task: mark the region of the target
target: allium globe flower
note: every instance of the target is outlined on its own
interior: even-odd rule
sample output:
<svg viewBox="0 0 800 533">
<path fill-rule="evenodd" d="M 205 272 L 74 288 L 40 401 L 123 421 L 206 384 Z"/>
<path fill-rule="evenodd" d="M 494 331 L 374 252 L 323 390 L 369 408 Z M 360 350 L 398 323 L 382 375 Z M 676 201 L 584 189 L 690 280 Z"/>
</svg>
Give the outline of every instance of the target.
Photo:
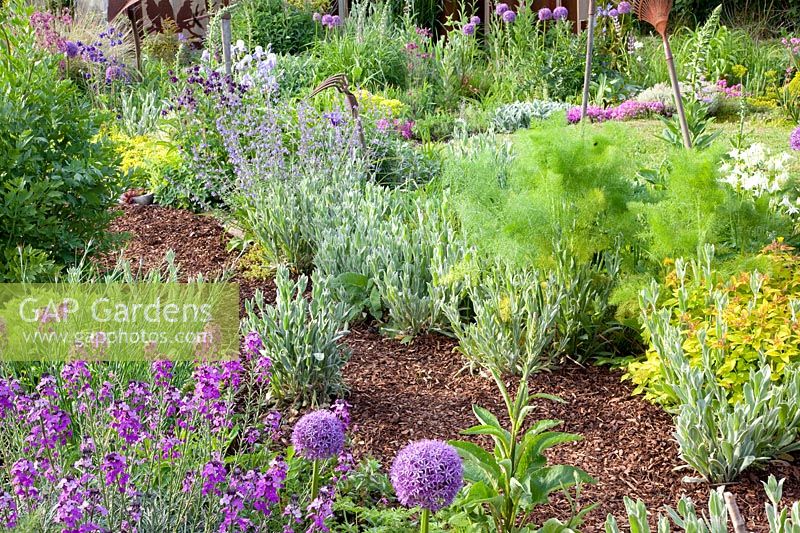
<svg viewBox="0 0 800 533">
<path fill-rule="evenodd" d="M 75 42 L 71 41 L 66 41 L 63 46 L 64 52 L 68 58 L 73 58 L 77 56 L 79 52 L 79 47 Z"/>
<path fill-rule="evenodd" d="M 545 7 L 545 8 L 540 9 L 538 12 L 538 20 L 541 21 L 545 21 L 550 20 L 553 18 L 553 14 L 551 10 L 550 9 Z"/>
<path fill-rule="evenodd" d="M 312 15 L 312 20 L 315 22 L 319 22 L 322 20 L 322 16 L 320 13 L 316 12 Z"/>
<path fill-rule="evenodd" d="M 297 454 L 305 459 L 312 460 L 326 459 L 337 456 L 342 450 L 344 445 L 344 428 L 342 423 L 335 414 L 327 410 L 319 410 L 307 414 L 300 418 L 293 429 L 291 440 Z"/>
<path fill-rule="evenodd" d="M 554 20 L 563 20 L 567 19 L 568 15 L 568 9 L 563 6 L 558 6 L 553 10 L 552 15 Z"/>
<path fill-rule="evenodd" d="M 618 4 L 617 9 L 618 13 L 623 15 L 627 14 L 631 12 L 631 4 L 627 1 L 623 0 Z"/>
<path fill-rule="evenodd" d="M 341 20 L 340 16 L 336 15 L 334 15 L 331 21 L 332 27 L 337 27 L 341 25 Z"/>
<path fill-rule="evenodd" d="M 463 25 L 462 31 L 464 35 L 470 36 L 474 35 L 475 31 L 475 25 L 471 23 L 470 23 Z"/>
<path fill-rule="evenodd" d="M 410 444 L 399 451 L 391 467 L 390 478 L 399 501 L 406 507 L 419 507 L 435 512 L 451 504 L 463 484 L 463 472 L 462 461 L 455 448 L 444 442 L 433 440 L 421 440 Z"/>
<path fill-rule="evenodd" d="M 469 23 L 470 23 L 476 26 L 480 24 L 481 23 L 481 19 L 479 16 L 475 15 L 471 17 Z"/>
<path fill-rule="evenodd" d="M 618 18 L 619 14 L 618 10 L 615 8 L 611 8 L 613 9 L 609 10 L 608 15 L 609 16 L 613 18 Z"/>
<path fill-rule="evenodd" d="M 321 24 L 324 26 L 331 26 L 332 24 L 333 19 L 332 15 L 328 14 L 326 14 L 322 16 L 321 20 Z"/>
<path fill-rule="evenodd" d="M 800 125 L 790 134 L 790 148 L 795 151 L 800 151 Z"/>
<path fill-rule="evenodd" d="M 510 9 L 506 3 L 498 3 L 496 7 L 495 11 L 497 15 L 502 15 Z"/>
<path fill-rule="evenodd" d="M 508 10 L 509 11 L 505 11 L 502 15 L 503 21 L 506 23 L 513 23 L 516 19 L 516 14 L 514 11 Z"/>
</svg>

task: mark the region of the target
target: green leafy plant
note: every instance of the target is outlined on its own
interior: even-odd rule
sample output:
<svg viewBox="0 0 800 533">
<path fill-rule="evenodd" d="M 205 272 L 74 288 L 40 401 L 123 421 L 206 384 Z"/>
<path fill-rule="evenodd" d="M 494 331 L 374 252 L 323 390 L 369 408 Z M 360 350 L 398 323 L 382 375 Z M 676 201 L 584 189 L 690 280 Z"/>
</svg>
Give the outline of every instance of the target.
<svg viewBox="0 0 800 533">
<path fill-rule="evenodd" d="M 707 115 L 707 108 L 701 103 L 697 101 L 687 101 L 685 105 L 685 109 L 691 142 L 693 147 L 698 150 L 703 150 L 709 148 L 717 137 L 721 134 L 721 130 L 711 132 L 707 131 L 708 127 L 715 119 Z M 665 127 L 661 134 L 660 138 L 671 145 L 679 148 L 683 146 L 683 140 L 680 125 L 676 116 L 669 118 L 658 116 Z"/>
<path fill-rule="evenodd" d="M 348 357 L 347 349 L 337 342 L 348 333 L 346 319 L 349 314 L 349 306 L 344 303 L 331 301 L 331 280 L 312 273 L 310 299 L 305 298 L 309 280 L 305 275 L 300 275 L 296 282 L 291 280 L 288 269 L 281 267 L 276 270 L 275 281 L 277 292 L 275 305 L 265 303 L 263 293 L 257 291 L 253 299 L 245 303 L 246 316 L 243 320 L 243 330 L 258 332 L 263 340 L 265 351 L 272 361 L 272 386 L 275 398 L 284 402 L 319 404 L 326 402 L 329 398 L 342 392 L 343 388 L 341 370 Z"/>
<path fill-rule="evenodd" d="M 472 407 L 479 424 L 461 432 L 466 435 L 491 437 L 495 445 L 492 453 L 473 443 L 465 441 L 450 441 L 464 460 L 464 477 L 467 484 L 466 494 L 460 503 L 477 516 L 473 526 L 478 526 L 483 531 L 494 531 L 498 533 L 527 532 L 536 530 L 533 526 L 519 525 L 519 520 L 536 506 L 547 503 L 550 494 L 558 490 L 566 491 L 579 483 L 594 483 L 593 479 L 581 469 L 566 465 L 548 465 L 544 452 L 556 445 L 581 440 L 580 435 L 550 431 L 561 423 L 556 420 L 540 420 L 524 431 L 526 419 L 533 409 L 529 402 L 534 399 L 562 400 L 548 394 L 529 394 L 526 376 L 521 379 L 515 398 L 511 397 L 500 375 L 496 372 L 491 372 L 503 397 L 511 427 L 506 430 L 494 414 L 478 405 Z M 588 508 L 577 513 L 570 521 L 569 527 L 580 524 L 581 517 L 592 509 Z M 545 523 L 543 530 L 557 531 L 555 520 Z"/>
<path fill-rule="evenodd" d="M 0 13 L 0 25 L 8 29 L 0 40 L 0 279 L 15 281 L 9 257 L 18 257 L 17 249 L 21 246 L 28 261 L 35 259 L 42 267 L 50 262 L 60 266 L 72 263 L 87 250 L 101 251 L 108 248 L 115 239 L 105 229 L 115 215 L 107 208 L 116 202 L 121 191 L 117 157 L 110 142 L 99 132 L 103 118 L 72 80 L 59 76 L 59 56 L 37 47 L 27 17 L 28 10 L 16 7 Z"/>
<path fill-rule="evenodd" d="M 727 514 L 723 494 L 724 487 L 721 487 L 710 492 L 707 517 L 697 511 L 693 502 L 688 497 L 683 496 L 678 503 L 677 510 L 670 507 L 666 507 L 667 517 L 659 513 L 657 517 L 657 532 L 662 533 L 669 533 L 672 524 L 681 530 L 699 533 L 727 533 Z M 627 517 L 626 524 L 630 530 L 642 533 L 651 533 L 649 514 L 645 504 L 642 500 L 634 501 L 627 496 L 623 499 Z M 609 513 L 605 523 L 605 533 L 617 533 L 621 531 L 615 517 Z"/>
<path fill-rule="evenodd" d="M 680 328 L 671 324 L 671 310 L 658 308 L 658 288 L 655 283 L 642 292 L 641 301 L 646 329 L 661 361 L 666 394 L 676 401 L 678 414 L 675 420 L 675 437 L 678 443 L 680 457 L 706 480 L 715 483 L 731 482 L 748 467 L 800 450 L 800 366 L 785 367 L 783 383 L 774 383 L 769 365 L 762 363 L 750 369 L 747 382 L 742 386 L 741 399 L 731 403 L 727 390 L 717 382 L 714 361 L 719 359 L 719 344 L 707 340 L 707 330 L 700 328 L 695 333 L 702 353 L 699 367 L 690 365 L 683 348 L 686 335 Z M 716 293 L 711 303 L 719 308 L 725 306 L 724 297 Z M 716 328 L 718 337 L 724 330 L 725 323 L 717 320 Z"/>
</svg>

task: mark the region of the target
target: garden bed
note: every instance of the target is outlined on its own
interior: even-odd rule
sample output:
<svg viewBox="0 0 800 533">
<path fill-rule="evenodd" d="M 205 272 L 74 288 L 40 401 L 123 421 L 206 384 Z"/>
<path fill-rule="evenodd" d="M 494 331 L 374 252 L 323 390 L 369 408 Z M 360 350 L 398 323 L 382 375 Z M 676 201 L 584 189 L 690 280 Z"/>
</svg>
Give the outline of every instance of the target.
<svg viewBox="0 0 800 533">
<path fill-rule="evenodd" d="M 599 482 L 583 488 L 582 505 L 599 504 L 588 516 L 583 532 L 601 531 L 607 513 L 624 516 L 623 496 L 643 499 L 651 511 L 675 504 L 682 494 L 689 494 L 702 510 L 709 488 L 703 484 L 684 484 L 681 479 L 690 472 L 674 471 L 680 464 L 670 416 L 641 397 L 631 395 L 632 388 L 620 380 L 622 374 L 604 367 L 569 366 L 553 372 L 541 372 L 530 378 L 531 391 L 558 395 L 567 403 L 559 404 L 544 400 L 537 403 L 532 419 L 553 418 L 565 421 L 560 429 L 582 435 L 584 440 L 552 449 L 549 455 L 554 462 L 582 467 Z M 456 439 L 460 430 L 474 424 L 471 406 L 476 403 L 500 414 L 503 402 L 489 377 L 469 372 L 452 339 L 438 335 L 422 335 L 408 345 L 381 335 L 374 327 L 359 324 L 345 339 L 353 354 L 344 371 L 355 424 L 354 447 L 357 454 L 375 456 L 386 467 L 398 449 L 411 440 L 427 438 Z M 131 234 L 122 256 L 136 264 L 152 267 L 159 265 L 168 249 L 172 249 L 183 274 L 214 277 L 227 268 L 236 268 L 235 255 L 227 252 L 225 231 L 215 218 L 163 207 L 125 206 L 111 230 Z M 734 493 L 751 531 L 768 530 L 763 518 L 766 499 L 760 483 L 770 474 L 786 479 L 783 496 L 786 503 L 800 499 L 800 466 L 777 462 L 764 471 L 749 471 L 727 489 Z M 566 517 L 569 508 L 564 498 L 554 498 L 549 505 L 541 506 L 533 518 L 538 523 L 551 516 Z M 271 281 L 254 282 L 238 277 L 243 301 L 261 287 L 270 302 L 275 296 Z"/>
</svg>

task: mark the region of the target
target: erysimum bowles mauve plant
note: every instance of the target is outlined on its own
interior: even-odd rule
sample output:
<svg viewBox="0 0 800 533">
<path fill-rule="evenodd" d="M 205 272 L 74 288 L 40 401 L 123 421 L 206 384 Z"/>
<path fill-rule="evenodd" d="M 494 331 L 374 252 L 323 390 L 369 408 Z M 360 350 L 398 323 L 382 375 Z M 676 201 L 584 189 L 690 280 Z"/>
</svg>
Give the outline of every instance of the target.
<svg viewBox="0 0 800 533">
<path fill-rule="evenodd" d="M 293 492 L 298 475 L 291 450 L 285 454 L 273 444 L 280 437 L 279 417 L 246 394 L 258 384 L 269 385 L 268 363 L 260 353 L 260 338 L 248 334 L 245 360 L 205 364 L 154 362 L 142 382 L 121 377 L 135 368 L 80 361 L 64 364 L 56 376 L 44 375 L 33 388 L 11 378 L 0 379 L 0 461 L 6 466 L 0 474 L 0 526 L 36 531 L 168 531 L 321 530 L 326 526 L 337 484 L 347 474 L 351 460 L 345 450 L 340 453 L 337 469 L 316 498 L 308 498 L 305 491 Z M 340 420 L 342 433 L 349 418 L 345 404 L 337 404 L 332 414 Z M 258 408 L 261 416 L 243 411 Z M 244 423 L 247 419 L 260 421 L 254 424 Z"/>
<path fill-rule="evenodd" d="M 473 411 L 480 424 L 461 432 L 466 435 L 490 436 L 496 445 L 492 454 L 474 443 L 465 441 L 452 441 L 464 461 L 464 476 L 468 487 L 462 503 L 470 513 L 471 523 L 481 525 L 481 530 L 505 533 L 535 531 L 532 527 L 518 525 L 521 517 L 525 516 L 537 505 L 546 503 L 551 493 L 557 490 L 565 490 L 581 483 L 593 483 L 594 479 L 581 469 L 565 465 L 548 465 L 544 452 L 555 445 L 581 440 L 579 435 L 550 431 L 561 421 L 545 419 L 534 424 L 529 430 L 523 431 L 525 421 L 533 408 L 529 403 L 531 399 L 540 398 L 563 401 L 556 397 L 544 394 L 529 394 L 526 373 L 522 378 L 515 398 L 511 397 L 499 374 L 493 371 L 493 376 L 505 402 L 511 424 L 510 430 L 503 427 L 495 415 L 480 406 L 474 405 Z M 576 514 L 566 526 L 571 527 L 579 524 L 582 517 L 592 509 L 588 508 Z M 555 520 L 550 520 L 545 526 L 561 525 Z"/>
</svg>

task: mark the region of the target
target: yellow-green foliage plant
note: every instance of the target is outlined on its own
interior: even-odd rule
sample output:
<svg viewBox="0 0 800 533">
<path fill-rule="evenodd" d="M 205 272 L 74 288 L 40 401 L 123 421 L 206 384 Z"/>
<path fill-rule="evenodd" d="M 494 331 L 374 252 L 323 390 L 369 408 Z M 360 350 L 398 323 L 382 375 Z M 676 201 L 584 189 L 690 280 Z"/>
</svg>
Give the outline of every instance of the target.
<svg viewBox="0 0 800 533">
<path fill-rule="evenodd" d="M 556 248 L 563 247 L 580 263 L 588 262 L 600 253 L 614 249 L 618 238 L 628 244 L 635 240 L 639 225 L 627 204 L 635 197 L 631 177 L 637 166 L 618 146 L 616 139 L 624 133 L 614 124 L 603 125 L 597 132 L 552 123 L 535 130 L 516 133 L 511 153 L 506 157 L 499 158 L 496 145 L 474 146 L 449 159 L 448 178 L 456 196 L 455 205 L 462 224 L 480 251 L 518 265 L 533 264 L 538 267 L 550 267 L 555 264 Z"/>
<path fill-rule="evenodd" d="M 691 367 L 700 368 L 704 360 L 698 332 L 704 331 L 705 344 L 712 348 L 710 360 L 717 383 L 724 388 L 731 402 L 741 401 L 744 384 L 748 382 L 750 371 L 759 369 L 762 357 L 770 365 L 772 381 L 781 382 L 786 366 L 800 362 L 800 258 L 791 247 L 781 243 L 773 243 L 754 259 L 755 269 L 727 275 L 712 266 L 714 254 L 713 246 L 707 245 L 703 250 L 699 261 L 676 260 L 663 285 L 659 304 L 670 311 L 671 323 L 684 331 L 683 351 Z M 666 383 L 665 365 L 652 342 L 645 359 L 628 364 L 627 377 L 637 385 L 636 392 L 644 392 L 649 398 L 669 406 L 677 403 Z"/>
</svg>

